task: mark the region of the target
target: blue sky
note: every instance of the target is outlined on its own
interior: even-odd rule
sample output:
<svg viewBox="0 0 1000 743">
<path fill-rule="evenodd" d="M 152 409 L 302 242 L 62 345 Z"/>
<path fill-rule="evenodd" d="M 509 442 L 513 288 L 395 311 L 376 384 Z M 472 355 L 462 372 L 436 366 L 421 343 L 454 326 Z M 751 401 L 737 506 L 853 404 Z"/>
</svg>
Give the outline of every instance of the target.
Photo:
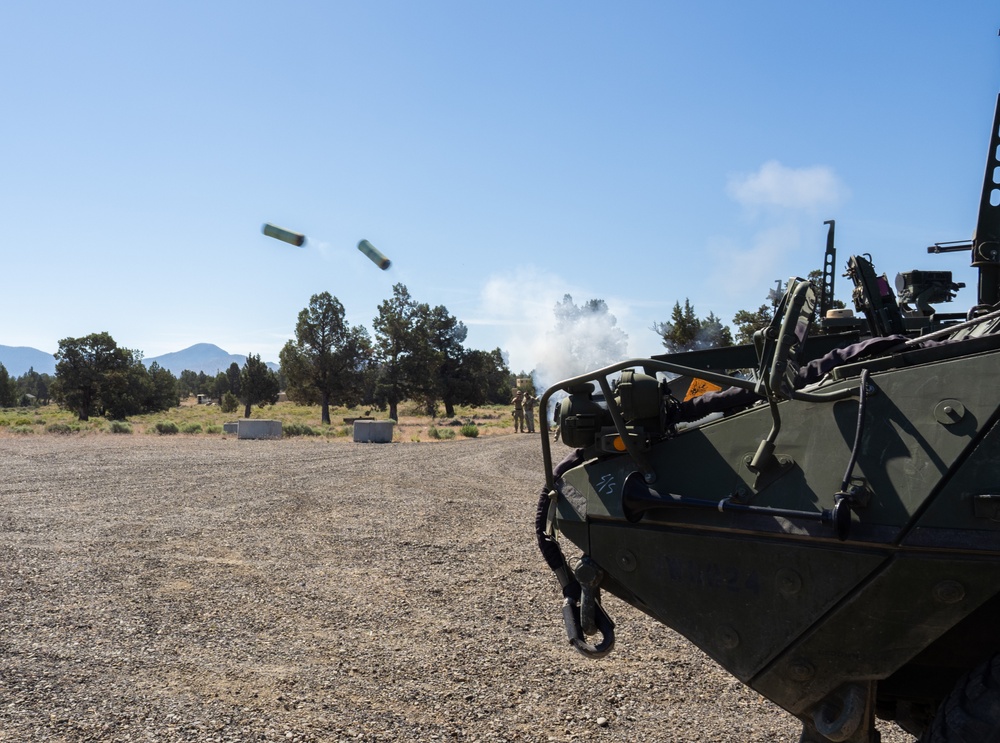
<svg viewBox="0 0 1000 743">
<path fill-rule="evenodd" d="M 394 2 L 105 2 L 8 3 L 0 7 L 0 77 L 5 105 L 0 127 L 0 207 L 4 263 L 0 344 L 56 351 L 59 339 L 108 330 L 120 345 L 155 356 L 202 342 L 275 361 L 312 295 L 326 290 L 341 300 L 352 324 L 370 327 L 378 306 L 402 282 L 416 300 L 444 306 L 468 326 L 467 347 L 506 350 L 513 371 L 530 370 L 558 348 L 552 307 L 568 292 L 578 304 L 604 298 L 626 334 L 633 357 L 663 350 L 651 324 L 668 319 L 677 300 L 729 323 L 737 310 L 759 307 L 776 281 L 821 267 L 827 219 L 836 219 L 839 263 L 853 253 L 872 253 L 878 272 L 948 268 L 974 288 L 966 254 L 927 256 L 927 244 L 972 237 L 1000 74 L 1000 14 L 994 0 L 949 3 L 793 2 Z M 264 221 L 307 234 L 302 250 L 261 235 Z M 384 273 L 356 250 L 364 237 L 394 262 Z M 975 303 L 972 287 L 959 295 L 956 311 Z M 838 273 L 838 297 L 850 292 Z"/>
</svg>

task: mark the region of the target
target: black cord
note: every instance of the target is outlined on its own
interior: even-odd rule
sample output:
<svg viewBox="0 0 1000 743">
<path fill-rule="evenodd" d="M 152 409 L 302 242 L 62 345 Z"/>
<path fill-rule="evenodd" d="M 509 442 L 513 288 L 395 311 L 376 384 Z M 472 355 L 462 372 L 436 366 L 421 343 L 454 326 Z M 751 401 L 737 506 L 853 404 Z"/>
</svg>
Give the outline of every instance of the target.
<svg viewBox="0 0 1000 743">
<path fill-rule="evenodd" d="M 544 486 L 540 490 L 538 503 L 536 508 L 535 527 L 537 543 L 544 559 L 559 581 L 564 597 L 572 599 L 575 603 L 580 599 L 581 588 L 567 564 L 559 543 L 547 530 L 548 515 L 551 499 L 548 487 Z M 576 466 L 583 461 L 583 449 L 574 449 L 553 471 L 554 478 L 558 479 L 569 469 Z"/>
<path fill-rule="evenodd" d="M 853 471 L 858 457 L 862 439 L 866 414 L 867 400 L 867 392 L 869 373 L 868 369 L 862 369 L 860 378 L 858 414 L 855 437 L 848 465 L 843 480 L 840 494 L 847 495 L 850 482 L 853 477 Z"/>
</svg>

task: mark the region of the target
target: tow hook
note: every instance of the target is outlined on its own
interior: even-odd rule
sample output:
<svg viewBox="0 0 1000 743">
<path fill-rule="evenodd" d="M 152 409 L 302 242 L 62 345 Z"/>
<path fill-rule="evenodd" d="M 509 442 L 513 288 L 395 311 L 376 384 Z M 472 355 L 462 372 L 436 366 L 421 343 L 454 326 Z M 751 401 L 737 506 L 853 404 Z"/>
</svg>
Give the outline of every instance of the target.
<svg viewBox="0 0 1000 743">
<path fill-rule="evenodd" d="M 600 567 L 585 555 L 575 568 L 574 575 L 581 588 L 579 603 L 568 597 L 563 602 L 563 616 L 570 644 L 583 655 L 593 658 L 599 658 L 608 654 L 614 648 L 614 623 L 600 605 L 600 590 L 599 586 L 604 574 Z M 602 637 L 601 642 L 595 645 L 586 641 L 586 636 L 599 633 Z"/>
</svg>

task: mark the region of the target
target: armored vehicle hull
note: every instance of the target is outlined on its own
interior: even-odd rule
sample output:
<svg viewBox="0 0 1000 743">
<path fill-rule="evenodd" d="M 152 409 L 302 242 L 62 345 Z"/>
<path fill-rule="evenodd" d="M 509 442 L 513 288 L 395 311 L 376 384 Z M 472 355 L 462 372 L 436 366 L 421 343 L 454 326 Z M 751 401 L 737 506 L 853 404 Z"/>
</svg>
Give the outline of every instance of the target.
<svg viewBox="0 0 1000 743">
<path fill-rule="evenodd" d="M 740 680 L 803 721 L 802 741 L 876 742 L 875 716 L 892 720 L 924 741 L 1000 741 L 1000 475 L 1000 270 L 995 170 L 1000 139 L 1000 107 L 998 103 L 976 236 L 967 245 L 981 274 L 977 304 L 963 317 L 918 314 L 917 328 L 873 276 L 866 258 L 852 257 L 848 271 L 855 283 L 855 305 L 867 320 L 859 328 L 813 321 L 817 308 L 832 299 L 807 281 L 792 280 L 770 327 L 759 331 L 753 347 L 628 360 L 554 385 L 542 396 L 541 409 L 556 403 L 558 435 L 573 451 L 557 465 L 546 421 L 542 427 L 546 478 L 535 522 L 539 545 L 564 590 L 563 612 L 571 644 L 586 655 L 604 656 L 614 645 L 614 625 L 601 604 L 601 591 L 611 593 L 686 636 Z M 691 379 L 703 380 L 720 391 L 685 399 Z M 556 534 L 583 553 L 567 563 Z"/>
</svg>

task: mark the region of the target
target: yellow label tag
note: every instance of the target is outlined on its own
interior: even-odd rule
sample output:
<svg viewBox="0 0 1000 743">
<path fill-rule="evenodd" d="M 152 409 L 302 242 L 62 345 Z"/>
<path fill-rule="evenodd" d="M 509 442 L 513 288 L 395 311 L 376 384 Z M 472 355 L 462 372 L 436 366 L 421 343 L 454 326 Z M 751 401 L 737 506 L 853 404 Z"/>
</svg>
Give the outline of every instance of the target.
<svg viewBox="0 0 1000 743">
<path fill-rule="evenodd" d="M 722 387 L 702 379 L 694 378 L 688 388 L 684 402 L 703 395 L 708 392 L 721 391 Z"/>
</svg>

